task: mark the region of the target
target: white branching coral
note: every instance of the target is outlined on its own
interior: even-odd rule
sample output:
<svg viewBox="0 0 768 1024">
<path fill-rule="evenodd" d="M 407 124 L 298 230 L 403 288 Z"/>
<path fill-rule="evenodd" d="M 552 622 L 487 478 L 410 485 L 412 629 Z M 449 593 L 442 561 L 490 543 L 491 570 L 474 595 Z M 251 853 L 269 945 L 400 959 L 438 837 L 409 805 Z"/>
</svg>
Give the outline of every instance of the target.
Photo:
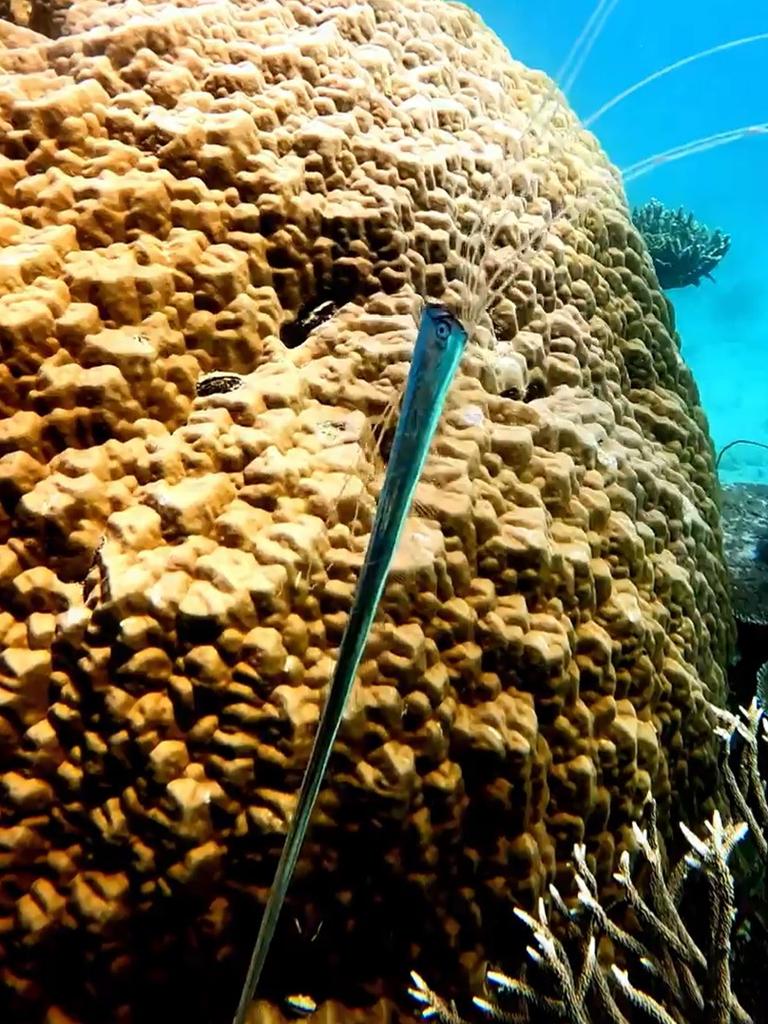
<svg viewBox="0 0 768 1024">
<path fill-rule="evenodd" d="M 526 951 L 528 962 L 519 979 L 493 969 L 486 973 L 487 994 L 473 998 L 473 1006 L 484 1018 L 511 1024 L 545 1020 L 566 1024 L 625 1024 L 637 1020 L 668 1024 L 750 1024 L 751 1020 L 732 989 L 731 946 L 735 915 L 734 877 L 729 862 L 736 847 L 750 832 L 762 862 L 768 855 L 768 800 L 759 767 L 759 739 L 768 740 L 768 724 L 756 702 L 736 715 L 712 705 L 713 727 L 724 743 L 723 779 L 728 800 L 738 820 L 730 820 L 716 809 L 700 834 L 680 822 L 680 828 L 689 848 L 673 870 L 666 870 L 664 852 L 657 829 L 655 801 L 649 799 L 645 824 L 632 826 L 637 853 L 633 864 L 629 852 L 622 853 L 615 877 L 623 895 L 621 919 L 601 901 L 584 844 L 572 849 L 577 903 L 570 907 L 556 887 L 551 886 L 549 908 L 539 899 L 535 916 L 519 908 L 514 913 L 530 929 L 532 940 Z M 411 994 L 421 1006 L 421 1017 L 449 1024 L 468 1024 L 455 1005 L 444 1002 L 416 972 Z M 695 885 L 694 875 L 707 886 L 707 927 L 694 929 L 703 939 L 692 936 L 682 910 L 686 885 Z"/>
</svg>

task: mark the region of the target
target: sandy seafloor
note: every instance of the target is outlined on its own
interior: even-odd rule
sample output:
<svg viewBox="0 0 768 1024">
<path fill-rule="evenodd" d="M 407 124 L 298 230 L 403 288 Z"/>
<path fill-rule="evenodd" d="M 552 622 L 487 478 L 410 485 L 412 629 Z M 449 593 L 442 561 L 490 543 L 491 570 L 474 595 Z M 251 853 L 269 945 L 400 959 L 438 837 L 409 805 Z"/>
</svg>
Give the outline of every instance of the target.
<svg viewBox="0 0 768 1024">
<path fill-rule="evenodd" d="M 715 273 L 715 283 L 668 292 L 674 304 L 685 357 L 695 374 L 717 449 L 737 437 L 768 442 L 768 133 L 746 137 L 735 143 L 664 165 L 628 185 L 628 198 L 633 206 L 655 196 L 673 209 L 684 205 L 702 222 L 731 234 L 731 249 Z M 768 122 L 768 38 L 715 55 L 682 69 L 646 87 L 607 113 L 592 127 L 614 163 L 621 168 L 669 148 L 727 130 Z M 701 50 L 768 31 L 768 2 L 761 0 L 629 0 L 608 0 L 609 17 L 567 96 L 580 117 L 587 118 L 608 99 L 661 67 Z M 596 5 L 592 0 L 472 0 L 472 5 L 505 42 L 514 57 L 555 77 Z M 768 451 L 741 445 L 725 454 L 720 471 L 722 481 L 768 481 Z"/>
</svg>

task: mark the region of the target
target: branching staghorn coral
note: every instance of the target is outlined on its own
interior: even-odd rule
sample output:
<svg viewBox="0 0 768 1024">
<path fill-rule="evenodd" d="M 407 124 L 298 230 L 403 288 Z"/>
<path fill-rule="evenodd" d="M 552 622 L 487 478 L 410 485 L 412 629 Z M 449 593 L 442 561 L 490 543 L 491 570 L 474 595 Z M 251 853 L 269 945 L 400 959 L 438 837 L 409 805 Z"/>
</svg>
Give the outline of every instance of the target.
<svg viewBox="0 0 768 1024">
<path fill-rule="evenodd" d="M 720 707 L 711 705 L 711 712 L 716 722 L 715 731 L 724 743 L 723 778 L 728 797 L 735 814 L 742 816 L 762 858 L 768 862 L 768 801 L 766 797 L 766 784 L 762 777 L 759 759 L 759 740 L 768 741 L 768 723 L 759 699 L 755 698 L 747 708 L 741 707 L 738 715 Z M 761 681 L 758 673 L 758 689 Z"/>
<path fill-rule="evenodd" d="M 764 869 L 768 856 L 768 799 L 759 766 L 759 740 L 768 741 L 768 724 L 756 700 L 737 715 L 710 704 L 714 730 L 724 743 L 723 782 L 732 809 L 740 821 L 728 821 L 716 810 L 701 837 L 683 823 L 679 826 L 690 848 L 671 872 L 665 871 L 663 845 L 657 830 L 655 802 L 648 800 L 646 827 L 632 826 L 638 856 L 633 871 L 629 851 L 623 851 L 615 878 L 622 891 L 625 911 L 620 917 L 603 903 L 583 845 L 577 844 L 572 851 L 577 900 L 571 907 L 554 885 L 550 887 L 551 909 L 540 899 L 535 917 L 519 907 L 515 912 L 531 931 L 533 942 L 527 948 L 529 963 L 519 979 L 494 969 L 486 972 L 487 995 L 472 1000 L 481 1017 L 513 1024 L 543 1020 L 581 1024 L 626 1024 L 630 1021 L 653 1021 L 659 1024 L 749 1024 L 752 1020 L 733 990 L 730 966 L 735 909 L 734 873 L 729 863 L 736 847 L 749 831 Z M 466 1024 L 466 1017 L 432 991 L 420 975 L 413 971 L 410 995 L 420 1004 L 422 1017 L 450 1024 Z M 707 885 L 707 926 L 689 930 L 683 899 L 686 888 L 698 874 Z"/>
<path fill-rule="evenodd" d="M 647 244 L 661 287 L 667 289 L 683 287 L 693 284 L 698 286 L 703 277 L 711 278 L 711 273 L 730 248 L 730 237 L 718 230 L 713 231 L 696 221 L 692 213 L 687 213 L 681 208 L 676 211 L 668 210 L 659 200 L 654 199 L 633 210 L 632 219 Z"/>
</svg>

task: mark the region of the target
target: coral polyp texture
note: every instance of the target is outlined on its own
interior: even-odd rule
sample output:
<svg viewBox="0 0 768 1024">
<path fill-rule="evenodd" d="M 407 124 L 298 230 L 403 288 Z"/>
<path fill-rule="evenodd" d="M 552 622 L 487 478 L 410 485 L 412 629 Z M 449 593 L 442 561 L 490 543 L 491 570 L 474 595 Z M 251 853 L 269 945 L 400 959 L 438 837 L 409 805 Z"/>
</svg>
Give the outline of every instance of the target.
<svg viewBox="0 0 768 1024">
<path fill-rule="evenodd" d="M 713 810 L 718 757 L 705 702 L 721 700 L 731 631 L 708 429 L 642 240 L 631 222 L 616 173 L 543 75 L 523 68 L 466 7 L 429 0 L 148 3 L 7 3 L 0 29 L 0 457 L 0 865 L 0 1007 L 7 1019 L 67 1024 L 229 1020 L 300 782 L 356 583 L 422 299 L 439 298 L 467 319 L 472 336 L 409 519 L 269 963 L 254 1020 L 279 1020 L 284 998 L 307 994 L 327 1020 L 382 1022 L 405 996 L 411 966 L 448 994 L 466 989 L 511 947 L 515 905 L 531 910 L 553 881 L 567 892 L 573 843 L 586 843 L 588 864 L 604 890 L 651 793 L 663 835 L 681 818 L 698 822 Z"/>
</svg>

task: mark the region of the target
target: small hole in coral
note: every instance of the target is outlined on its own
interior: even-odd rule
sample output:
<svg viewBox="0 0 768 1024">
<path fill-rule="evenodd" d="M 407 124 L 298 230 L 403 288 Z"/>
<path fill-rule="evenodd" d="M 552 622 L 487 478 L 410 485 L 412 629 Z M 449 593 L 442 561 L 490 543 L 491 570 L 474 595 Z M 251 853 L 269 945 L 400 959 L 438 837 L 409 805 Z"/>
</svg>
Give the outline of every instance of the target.
<svg viewBox="0 0 768 1024">
<path fill-rule="evenodd" d="M 198 291 L 194 296 L 194 305 L 196 310 L 205 311 L 215 313 L 220 310 L 220 305 L 215 298 L 206 294 Z"/>
<path fill-rule="evenodd" d="M 293 322 L 285 324 L 281 331 L 281 338 L 286 348 L 295 348 L 300 346 L 306 339 L 310 332 L 331 318 L 337 311 L 337 304 L 330 295 L 325 294 L 307 303 L 300 309 L 296 318 Z"/>
<path fill-rule="evenodd" d="M 220 393 L 226 393 L 236 389 L 242 384 L 242 376 L 238 374 L 215 371 L 200 378 L 196 383 L 195 387 L 197 397 L 203 397 Z"/>
<path fill-rule="evenodd" d="M 527 403 L 543 397 L 546 395 L 546 388 L 543 382 L 539 379 L 532 379 L 529 383 L 526 389 L 524 399 Z"/>
</svg>

